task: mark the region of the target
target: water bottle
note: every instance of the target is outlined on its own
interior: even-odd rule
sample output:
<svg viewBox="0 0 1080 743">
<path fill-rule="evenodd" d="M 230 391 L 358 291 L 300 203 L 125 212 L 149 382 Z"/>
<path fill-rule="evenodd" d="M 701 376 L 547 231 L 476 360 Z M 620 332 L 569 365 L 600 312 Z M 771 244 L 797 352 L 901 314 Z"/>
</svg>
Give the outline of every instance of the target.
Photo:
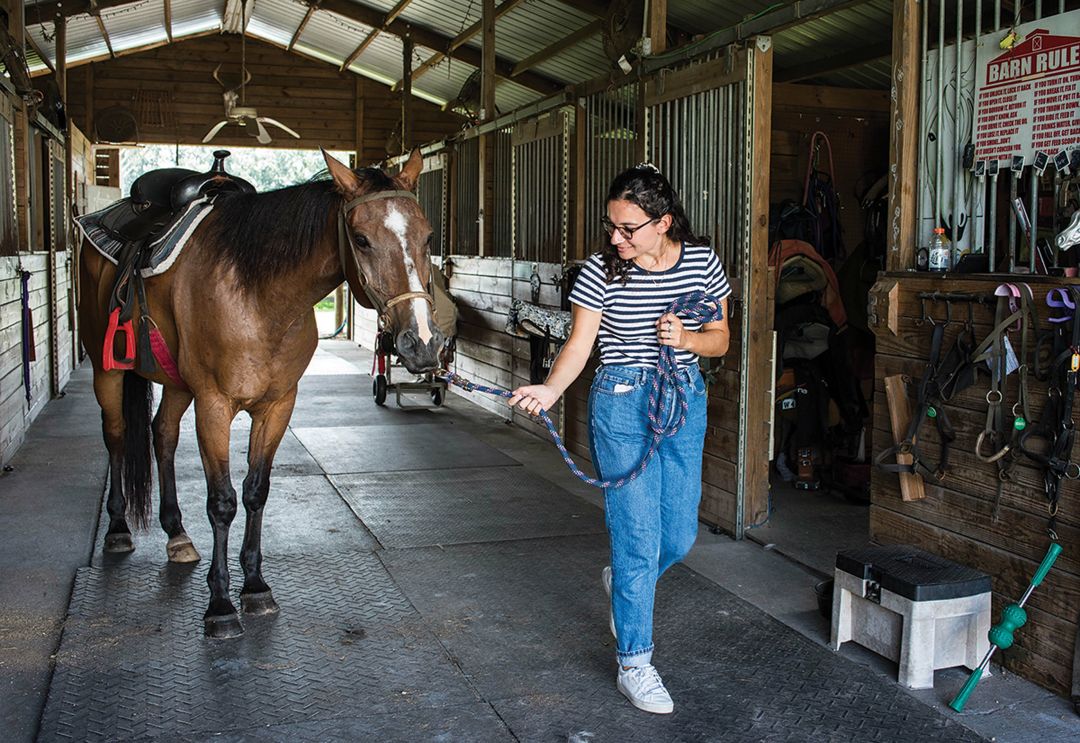
<svg viewBox="0 0 1080 743">
<path fill-rule="evenodd" d="M 944 228 L 938 227 L 933 230 L 933 236 L 931 240 L 929 254 L 929 270 L 932 272 L 944 272 L 950 270 L 951 256 L 950 241 L 946 238 Z"/>
</svg>

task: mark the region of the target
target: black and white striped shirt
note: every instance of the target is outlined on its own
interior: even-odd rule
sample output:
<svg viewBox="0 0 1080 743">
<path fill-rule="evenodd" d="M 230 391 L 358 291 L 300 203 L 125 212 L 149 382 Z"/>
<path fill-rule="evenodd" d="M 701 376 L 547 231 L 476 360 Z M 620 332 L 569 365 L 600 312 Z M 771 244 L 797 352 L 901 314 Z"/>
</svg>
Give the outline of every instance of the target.
<svg viewBox="0 0 1080 743">
<path fill-rule="evenodd" d="M 575 282 L 569 301 L 590 310 L 603 312 L 598 334 L 601 364 L 655 367 L 661 347 L 657 340 L 655 322 L 675 299 L 695 290 L 704 291 L 721 300 L 730 294 L 731 290 L 721 262 L 711 247 L 684 244 L 679 259 L 669 270 L 658 272 L 646 271 L 635 264 L 630 270 L 626 285 L 617 279 L 611 284 L 606 283 L 603 263 L 599 254 L 595 254 L 587 260 Z M 697 356 L 689 351 L 677 350 L 676 357 L 680 367 L 696 364 Z M 698 330 L 701 324 L 686 318 L 683 325 L 690 331 Z"/>
</svg>

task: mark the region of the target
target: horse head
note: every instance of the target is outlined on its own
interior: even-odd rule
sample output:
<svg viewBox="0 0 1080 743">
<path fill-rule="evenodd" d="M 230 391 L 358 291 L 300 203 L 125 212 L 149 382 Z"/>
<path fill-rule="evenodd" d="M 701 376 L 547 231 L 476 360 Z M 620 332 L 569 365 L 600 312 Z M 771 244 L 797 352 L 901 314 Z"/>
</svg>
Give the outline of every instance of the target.
<svg viewBox="0 0 1080 743">
<path fill-rule="evenodd" d="M 397 354 L 409 372 L 418 374 L 434 370 L 438 365 L 438 355 L 445 339 L 435 323 L 430 285 L 431 276 L 430 251 L 432 229 L 413 192 L 422 168 L 422 157 L 415 149 L 401 173 L 394 178 L 375 170 L 355 172 L 324 151 L 324 156 L 331 175 L 344 200 L 339 229 L 339 249 L 345 276 L 353 293 L 361 303 L 379 312 L 381 325 L 393 333 Z"/>
</svg>

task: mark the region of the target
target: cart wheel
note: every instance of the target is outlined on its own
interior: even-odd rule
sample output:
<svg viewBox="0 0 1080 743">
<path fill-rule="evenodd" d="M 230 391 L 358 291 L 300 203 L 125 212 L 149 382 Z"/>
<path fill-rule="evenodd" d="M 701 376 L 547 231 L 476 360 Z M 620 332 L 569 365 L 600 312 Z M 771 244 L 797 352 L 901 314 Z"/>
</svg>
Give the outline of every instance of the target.
<svg viewBox="0 0 1080 743">
<path fill-rule="evenodd" d="M 379 373 L 373 380 L 372 391 L 375 403 L 380 406 L 385 404 L 387 392 L 387 380 L 385 376 Z"/>
<path fill-rule="evenodd" d="M 434 404 L 437 407 L 441 407 L 444 401 L 445 394 L 443 388 L 439 387 L 435 387 L 430 390 L 430 394 Z"/>
</svg>

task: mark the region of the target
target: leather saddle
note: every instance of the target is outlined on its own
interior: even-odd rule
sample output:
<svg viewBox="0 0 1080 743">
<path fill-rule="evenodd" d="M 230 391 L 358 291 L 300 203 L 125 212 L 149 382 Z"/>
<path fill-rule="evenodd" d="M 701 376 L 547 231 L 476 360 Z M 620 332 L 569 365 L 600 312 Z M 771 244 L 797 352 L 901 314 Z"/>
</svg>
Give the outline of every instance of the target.
<svg viewBox="0 0 1080 743">
<path fill-rule="evenodd" d="M 166 168 L 151 171 L 139 176 L 131 185 L 130 195 L 107 209 L 100 219 L 99 225 L 117 239 L 127 243 L 148 240 L 161 233 L 195 200 L 206 195 L 229 193 L 254 193 L 255 189 L 248 181 L 225 172 L 224 161 L 231 153 L 225 150 L 219 150 L 212 153 L 215 159 L 212 168 L 204 173 L 182 168 Z"/>
</svg>

